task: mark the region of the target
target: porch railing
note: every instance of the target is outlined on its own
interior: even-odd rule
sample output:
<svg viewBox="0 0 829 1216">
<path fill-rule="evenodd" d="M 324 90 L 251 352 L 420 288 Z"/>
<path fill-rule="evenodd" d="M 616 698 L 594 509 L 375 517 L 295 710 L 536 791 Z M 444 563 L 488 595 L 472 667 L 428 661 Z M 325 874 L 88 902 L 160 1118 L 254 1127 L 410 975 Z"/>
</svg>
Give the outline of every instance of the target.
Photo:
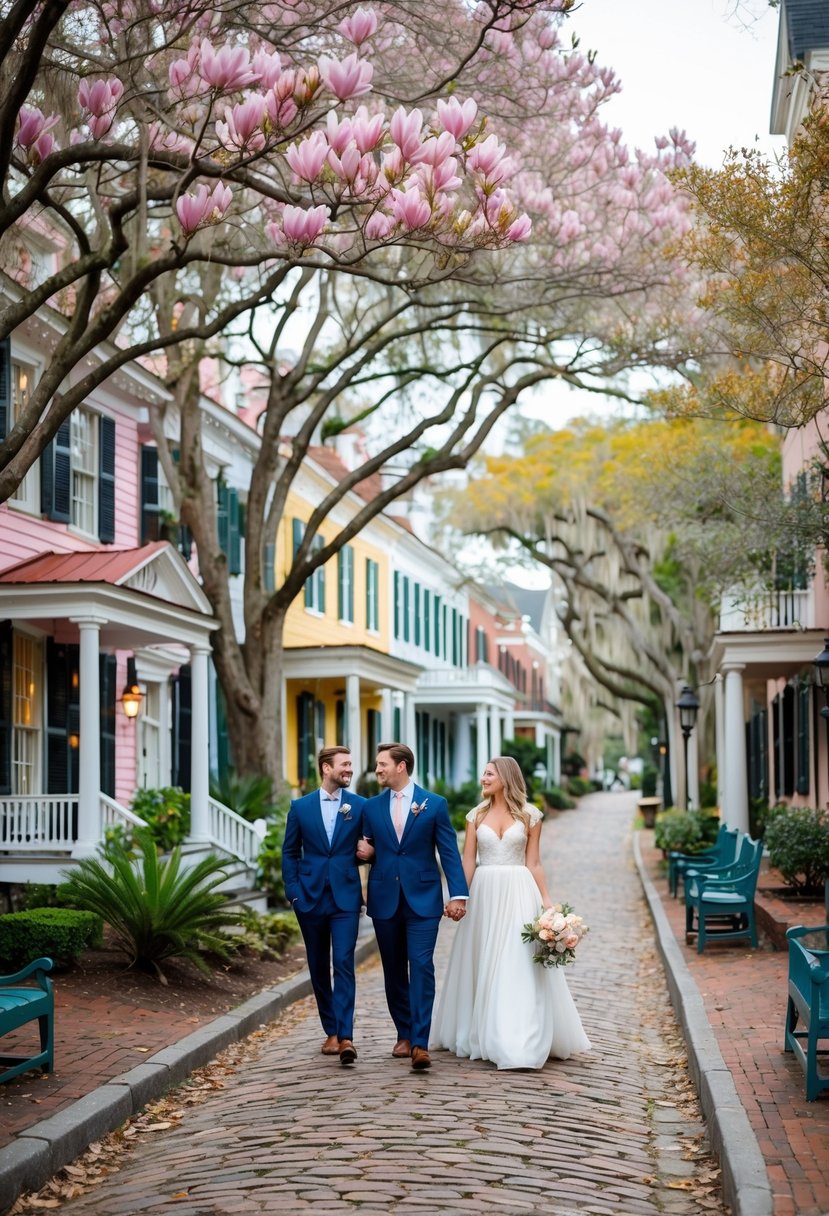
<svg viewBox="0 0 829 1216">
<path fill-rule="evenodd" d="M 258 820 L 252 824 L 221 803 L 208 798 L 209 832 L 211 843 L 227 853 L 250 865 L 255 864 L 266 829 L 265 820 Z"/>
<path fill-rule="evenodd" d="M 0 798 L 0 850 L 8 852 L 22 852 L 41 851 L 60 854 L 71 852 L 76 836 L 78 805 L 77 795 L 70 794 L 52 795 L 13 795 Z"/>
<path fill-rule="evenodd" d="M 724 596 L 721 603 L 719 628 L 721 632 L 753 632 L 783 630 L 810 629 L 815 627 L 814 595 L 811 587 L 806 589 L 761 593 L 745 591 Z"/>
<path fill-rule="evenodd" d="M 102 830 L 104 834 L 109 827 L 120 826 L 136 828 L 148 827 L 147 822 L 128 809 L 120 805 L 108 795 L 100 793 L 100 809 Z"/>
</svg>

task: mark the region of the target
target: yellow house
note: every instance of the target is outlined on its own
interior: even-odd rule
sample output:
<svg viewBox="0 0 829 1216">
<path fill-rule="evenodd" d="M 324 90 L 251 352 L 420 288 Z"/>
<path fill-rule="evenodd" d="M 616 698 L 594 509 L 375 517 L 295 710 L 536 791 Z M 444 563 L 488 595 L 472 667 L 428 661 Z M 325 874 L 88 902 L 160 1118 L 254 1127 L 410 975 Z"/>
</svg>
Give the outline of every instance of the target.
<svg viewBox="0 0 829 1216">
<path fill-rule="evenodd" d="M 351 748 L 356 782 L 360 774 L 372 770 L 376 745 L 386 736 L 400 733 L 421 667 L 391 655 L 391 554 L 397 543 L 402 525 L 389 517 L 379 516 L 310 578 L 286 615 L 283 686 L 285 780 L 296 790 L 317 784 L 315 757 L 319 748 L 342 742 Z M 315 447 L 309 455 L 287 501 L 276 540 L 275 573 L 277 584 L 284 578 L 313 508 L 347 472 L 333 452 Z M 346 497 L 320 531 L 322 545 L 365 503 L 356 493 Z"/>
</svg>

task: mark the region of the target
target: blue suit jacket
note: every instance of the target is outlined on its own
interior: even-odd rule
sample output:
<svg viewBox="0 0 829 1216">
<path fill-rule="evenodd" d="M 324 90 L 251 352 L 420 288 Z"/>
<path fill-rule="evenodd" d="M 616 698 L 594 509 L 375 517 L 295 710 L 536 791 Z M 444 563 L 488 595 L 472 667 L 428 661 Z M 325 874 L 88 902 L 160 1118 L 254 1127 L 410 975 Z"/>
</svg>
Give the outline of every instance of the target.
<svg viewBox="0 0 829 1216">
<path fill-rule="evenodd" d="M 397 910 L 401 889 L 415 914 L 425 918 L 442 916 L 444 904 L 440 872 L 435 853 L 437 849 L 451 896 L 469 895 L 458 848 L 456 834 L 451 824 L 446 799 L 414 785 L 413 802 L 424 808 L 416 814 L 409 812 L 401 841 L 397 839 L 391 816 L 391 791 L 387 789 L 367 801 L 363 808 L 363 834 L 372 839 L 375 849 L 368 885 L 368 916 L 380 919 L 390 918 Z"/>
<path fill-rule="evenodd" d="M 351 809 L 345 814 L 338 812 L 330 845 L 323 823 L 319 789 L 292 802 L 287 818 L 282 850 L 282 872 L 287 897 L 298 912 L 310 912 L 321 899 L 327 883 L 340 910 L 359 912 L 362 905 L 362 893 L 356 853 L 357 845 L 363 833 L 363 808 L 367 800 L 347 790 L 342 791 L 341 807 L 347 803 Z"/>
</svg>

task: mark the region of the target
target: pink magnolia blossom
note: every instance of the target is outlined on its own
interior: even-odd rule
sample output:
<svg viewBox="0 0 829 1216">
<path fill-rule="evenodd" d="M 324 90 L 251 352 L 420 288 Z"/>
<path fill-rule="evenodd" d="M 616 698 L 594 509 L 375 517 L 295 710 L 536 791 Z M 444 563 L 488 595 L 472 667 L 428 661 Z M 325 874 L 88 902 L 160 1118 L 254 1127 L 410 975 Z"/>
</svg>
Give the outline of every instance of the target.
<svg viewBox="0 0 829 1216">
<path fill-rule="evenodd" d="M 327 115 L 326 122 L 326 138 L 331 149 L 338 155 L 342 153 L 352 139 L 352 120 L 348 118 L 339 119 L 334 111 L 330 110 Z"/>
<path fill-rule="evenodd" d="M 526 240 L 530 236 L 532 228 L 532 222 L 529 216 L 524 212 L 507 228 L 506 235 L 509 240 L 513 242 L 520 242 Z"/>
<path fill-rule="evenodd" d="M 414 159 L 421 145 L 421 138 L 423 123 L 423 117 L 419 109 L 408 112 L 401 106 L 393 114 L 390 123 L 389 130 L 392 141 L 397 145 L 403 158 L 410 161 Z"/>
<path fill-rule="evenodd" d="M 476 145 L 470 150 L 468 160 L 469 167 L 475 172 L 480 173 L 491 184 L 498 184 L 513 168 L 512 163 L 506 156 L 506 147 L 499 141 L 495 135 L 490 135 L 481 143 Z"/>
<path fill-rule="evenodd" d="M 272 88 L 277 82 L 282 71 L 280 55 L 276 52 L 270 53 L 260 49 L 253 55 L 252 68 L 261 84 L 266 89 Z"/>
<path fill-rule="evenodd" d="M 189 154 L 193 147 L 193 141 L 164 126 L 159 122 L 152 122 L 148 129 L 149 147 L 161 151 L 166 151 Z"/>
<path fill-rule="evenodd" d="M 275 129 L 280 130 L 290 126 L 298 112 L 298 106 L 293 96 L 293 91 L 295 83 L 295 73 L 291 70 L 287 70 L 282 74 L 277 82 L 268 93 L 266 99 L 266 108 L 271 124 Z"/>
<path fill-rule="evenodd" d="M 427 191 L 446 190 L 457 190 L 462 184 L 462 180 L 457 174 L 457 161 L 453 156 L 433 167 L 426 165 L 418 165 L 418 176 Z"/>
<path fill-rule="evenodd" d="M 448 101 L 438 100 L 437 105 L 437 111 L 439 119 L 445 131 L 451 134 L 455 140 L 461 140 L 471 127 L 477 115 L 477 103 L 471 97 L 461 104 L 456 97 L 452 97 Z"/>
<path fill-rule="evenodd" d="M 202 83 L 197 73 L 199 61 L 199 50 L 198 43 L 194 41 L 189 48 L 186 58 L 176 60 L 170 66 L 168 74 L 172 91 L 182 98 L 196 96 L 202 89 Z"/>
<path fill-rule="evenodd" d="M 181 195 L 176 202 L 176 212 L 184 235 L 188 237 L 201 227 L 215 223 L 222 219 L 232 200 L 232 192 L 230 187 L 218 182 L 212 190 L 205 184 L 200 185 L 194 194 Z"/>
<path fill-rule="evenodd" d="M 78 100 L 81 107 L 89 116 L 87 122 L 93 139 L 101 139 L 109 130 L 113 121 L 116 107 L 124 91 L 123 83 L 117 79 L 92 81 L 85 79 L 80 82 L 78 90 Z"/>
<path fill-rule="evenodd" d="M 254 94 L 248 96 L 245 101 L 232 107 L 225 107 L 225 121 L 216 121 L 216 136 L 225 148 L 237 150 L 259 151 L 265 147 L 266 139 L 261 128 L 266 114 L 266 102 L 263 96 Z"/>
<path fill-rule="evenodd" d="M 308 245 L 317 239 L 323 230 L 329 218 L 329 209 L 323 205 L 308 209 L 290 205 L 286 205 L 283 212 L 282 230 L 286 239 L 302 245 Z"/>
<path fill-rule="evenodd" d="M 352 53 L 344 60 L 338 61 L 325 56 L 321 57 L 318 65 L 321 78 L 328 89 L 341 101 L 362 95 L 370 91 L 373 77 L 373 66 Z"/>
<path fill-rule="evenodd" d="M 394 225 L 393 218 L 380 211 L 375 211 L 369 218 L 364 229 L 365 235 L 368 240 L 383 240 L 388 237 Z"/>
<path fill-rule="evenodd" d="M 350 144 L 339 158 L 333 150 L 328 153 L 328 164 L 337 176 L 345 182 L 353 182 L 361 168 L 361 157 L 356 145 Z"/>
<path fill-rule="evenodd" d="M 249 52 L 243 47 L 233 47 L 226 45 L 216 51 L 208 39 L 202 39 L 200 53 L 199 74 L 208 85 L 222 91 L 236 91 L 256 81 L 256 73 L 251 69 Z"/>
<path fill-rule="evenodd" d="M 360 152 L 364 154 L 374 150 L 380 141 L 383 132 L 384 118 L 382 114 L 369 115 L 365 106 L 360 106 L 351 121 L 351 134 Z"/>
<path fill-rule="evenodd" d="M 50 116 L 47 120 L 38 107 L 22 106 L 18 116 L 18 129 L 16 137 L 16 142 L 19 147 L 27 151 L 36 149 L 39 161 L 54 149 L 54 139 L 47 133 L 59 122 L 59 117 L 55 115 Z M 46 149 L 48 145 L 48 151 L 41 152 L 41 148 Z M 39 148 L 40 141 L 44 141 Z"/>
<path fill-rule="evenodd" d="M 395 189 L 391 190 L 392 208 L 395 219 L 407 229 L 412 230 L 425 226 L 431 217 L 432 212 L 428 201 L 424 199 L 420 192 L 415 186 L 405 191 Z"/>
<path fill-rule="evenodd" d="M 454 153 L 456 141 L 451 133 L 444 131 L 438 137 L 432 136 L 424 140 L 414 155 L 409 158 L 415 163 L 425 163 L 435 166 L 439 165 Z"/>
<path fill-rule="evenodd" d="M 358 47 L 374 34 L 377 28 L 377 18 L 375 13 L 359 8 L 352 15 L 341 22 L 338 27 L 341 33 Z"/>
<path fill-rule="evenodd" d="M 320 131 L 316 131 L 300 143 L 291 145 L 286 151 L 286 159 L 290 167 L 297 178 L 310 183 L 318 177 L 329 153 L 329 147 L 325 137 Z"/>
</svg>

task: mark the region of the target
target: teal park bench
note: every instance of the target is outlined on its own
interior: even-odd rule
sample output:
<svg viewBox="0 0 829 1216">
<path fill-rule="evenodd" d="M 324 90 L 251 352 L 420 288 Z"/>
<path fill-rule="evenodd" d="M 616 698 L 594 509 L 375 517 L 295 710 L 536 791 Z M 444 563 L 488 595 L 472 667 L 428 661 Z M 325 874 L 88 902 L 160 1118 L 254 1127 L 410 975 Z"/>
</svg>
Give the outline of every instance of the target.
<svg viewBox="0 0 829 1216">
<path fill-rule="evenodd" d="M 820 1093 L 829 1089 L 829 1072 L 822 1074 L 818 1072 L 818 1056 L 829 1058 L 829 924 L 818 928 L 794 927 L 787 931 L 789 950 L 788 994 L 784 1050 L 793 1052 L 804 1070 L 806 1078 L 806 1097 L 809 1102 L 816 1100 Z M 819 1051 L 820 1041 L 828 1045 Z"/>
<path fill-rule="evenodd" d="M 747 836 L 742 839 L 737 861 L 729 865 L 698 872 L 690 867 L 685 873 L 686 934 L 697 933 L 697 951 L 702 954 L 707 941 L 749 938 L 752 946 L 757 947 L 757 936 L 754 899 L 763 850 L 762 842 L 755 842 Z"/>
<path fill-rule="evenodd" d="M 726 824 L 721 824 L 718 831 L 718 836 L 712 847 L 695 854 L 688 854 L 673 850 L 669 854 L 668 882 L 670 893 L 676 898 L 678 894 L 678 889 L 688 869 L 703 870 L 732 863 L 736 859 L 740 834 L 738 829 L 729 829 Z"/>
<path fill-rule="evenodd" d="M 48 958 L 42 957 L 33 961 L 16 974 L 8 976 L 0 976 L 0 1037 L 36 1019 L 39 1023 L 40 1053 L 25 1055 L 0 1055 L 0 1082 L 5 1082 L 30 1069 L 40 1068 L 45 1072 L 52 1071 L 54 1060 L 54 998 L 52 981 L 46 973 L 52 970 L 53 962 Z M 35 978 L 35 986 L 15 986 L 31 977 Z"/>
</svg>

